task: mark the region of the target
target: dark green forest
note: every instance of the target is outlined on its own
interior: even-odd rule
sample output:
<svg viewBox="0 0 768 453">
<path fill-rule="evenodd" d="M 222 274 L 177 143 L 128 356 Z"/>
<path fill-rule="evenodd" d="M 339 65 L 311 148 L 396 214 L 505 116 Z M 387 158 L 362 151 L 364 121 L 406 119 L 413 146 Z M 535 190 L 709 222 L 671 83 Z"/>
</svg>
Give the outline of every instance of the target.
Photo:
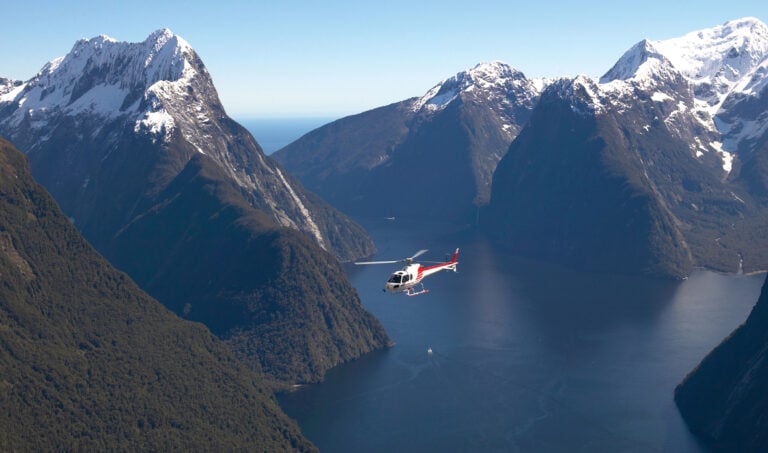
<svg viewBox="0 0 768 453">
<path fill-rule="evenodd" d="M 0 138 L 0 451 L 102 451 L 111 450 L 154 451 L 185 450 L 227 451 L 238 450 L 254 451 L 313 450 L 313 446 L 302 437 L 297 426 L 280 411 L 263 379 L 236 360 L 228 348 L 202 325 L 182 320 L 139 289 L 127 275 L 116 270 L 82 238 L 45 190 L 34 182 L 25 157 Z"/>
</svg>

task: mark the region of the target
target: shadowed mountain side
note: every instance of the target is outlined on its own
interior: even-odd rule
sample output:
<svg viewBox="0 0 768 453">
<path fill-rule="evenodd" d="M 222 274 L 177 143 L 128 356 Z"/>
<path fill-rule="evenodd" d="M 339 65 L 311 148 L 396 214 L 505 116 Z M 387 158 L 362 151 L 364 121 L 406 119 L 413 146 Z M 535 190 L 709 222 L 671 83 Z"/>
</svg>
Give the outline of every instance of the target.
<svg viewBox="0 0 768 453">
<path fill-rule="evenodd" d="M 490 177 L 498 157 L 490 164 L 475 170 L 473 159 L 484 159 L 483 153 L 476 153 L 473 132 L 484 135 L 474 127 L 483 121 L 474 119 L 459 102 L 448 105 L 439 114 L 413 118 L 414 114 L 406 108 L 414 101 L 407 101 L 337 121 L 308 134 L 273 155 L 306 186 L 346 213 L 363 218 L 393 216 L 400 218 L 429 219 L 456 222 L 468 222 L 474 219 L 480 185 L 487 196 Z M 373 125 L 378 126 L 367 139 L 356 131 L 373 129 Z M 501 150 L 508 146 L 509 140 L 489 149 Z M 496 130 L 492 123 L 487 123 L 484 128 Z M 475 172 L 484 174 L 481 182 Z M 392 132 L 390 136 L 384 137 L 382 132 Z"/>
<path fill-rule="evenodd" d="M 248 205 L 239 189 L 222 175 L 220 167 L 205 155 L 197 154 L 156 199 L 156 204 L 122 230 L 104 250 L 107 257 L 131 275 L 140 285 L 174 311 L 188 319 L 204 322 L 214 333 L 228 342 L 243 360 L 282 381 L 293 382 L 312 382 L 320 380 L 327 369 L 371 350 L 386 347 L 389 341 L 381 325 L 362 306 L 355 290 L 348 282 L 342 268 L 332 256 L 315 245 L 303 234 L 293 229 L 278 227 L 266 215 Z M 145 252 L 135 254 L 137 247 Z"/>
<path fill-rule="evenodd" d="M 743 164 L 738 167 L 736 181 L 744 185 L 748 191 L 756 196 L 764 205 L 768 205 L 768 131 L 751 143 L 752 147 L 745 150 L 744 154 L 742 158 Z M 761 99 L 765 98 L 764 103 L 768 104 L 768 91 Z M 761 111 L 764 112 L 768 111 L 768 105 Z"/>
<path fill-rule="evenodd" d="M 420 98 L 413 98 L 341 119 L 316 129 L 272 155 L 306 186 L 343 211 L 357 217 L 390 217 L 474 224 L 478 207 L 487 204 L 490 194 L 491 178 L 495 167 L 529 116 L 539 94 L 540 87 L 520 72 L 500 62 L 480 64 L 441 82 Z"/>
<path fill-rule="evenodd" d="M 388 212 L 396 203 L 396 197 L 390 197 L 383 206 L 372 205 L 371 197 L 381 200 L 392 190 L 392 184 L 373 175 L 382 163 L 388 163 L 392 155 L 409 133 L 409 123 L 414 115 L 410 108 L 412 99 L 374 109 L 370 111 L 342 118 L 312 131 L 272 155 L 277 160 L 308 189 L 317 193 L 330 203 L 345 212 L 381 216 L 382 211 Z M 376 188 L 371 192 L 371 186 Z"/>
<path fill-rule="evenodd" d="M 301 435 L 297 426 L 280 411 L 263 380 L 236 360 L 228 349 L 203 326 L 180 319 L 139 289 L 127 275 L 117 271 L 82 238 L 48 194 L 32 178 L 25 157 L 0 138 L 0 343 L 0 448 L 4 451 L 37 451 L 53 449 L 68 451 L 132 450 L 136 451 L 201 450 L 302 451 L 315 450 Z"/>
<path fill-rule="evenodd" d="M 625 152 L 624 139 L 610 119 L 577 113 L 558 96 L 545 94 L 526 127 L 512 144 L 509 151 L 496 169 L 491 203 L 482 218 L 483 226 L 501 243 L 519 253 L 556 260 L 578 268 L 679 277 L 687 275 L 692 266 L 690 252 L 671 215 L 642 174 L 642 168 L 634 155 Z"/>
<path fill-rule="evenodd" d="M 682 415 L 691 430 L 711 447 L 719 451 L 768 451 L 768 279 L 762 289 L 761 294 L 746 322 L 738 328 L 708 355 L 703 360 L 684 380 L 675 390 L 675 400 Z"/>
</svg>

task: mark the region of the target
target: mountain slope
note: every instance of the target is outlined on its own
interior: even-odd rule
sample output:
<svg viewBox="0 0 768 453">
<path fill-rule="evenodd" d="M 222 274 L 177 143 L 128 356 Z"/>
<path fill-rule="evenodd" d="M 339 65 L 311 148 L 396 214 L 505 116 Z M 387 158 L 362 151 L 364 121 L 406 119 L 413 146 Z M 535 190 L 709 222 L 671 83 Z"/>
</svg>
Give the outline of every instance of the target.
<svg viewBox="0 0 768 453">
<path fill-rule="evenodd" d="M 755 141 L 768 130 L 764 109 L 765 105 L 765 90 L 768 85 L 768 26 L 754 18 L 742 18 L 708 29 L 692 32 L 682 37 L 659 41 L 643 41 L 632 48 L 601 79 L 601 83 L 608 84 L 613 81 L 631 81 L 648 89 L 673 76 L 684 81 L 692 102 L 687 102 L 677 111 L 677 115 L 694 117 L 709 137 L 693 136 L 691 142 L 699 157 L 713 149 L 721 154 L 725 171 L 730 172 L 733 168 L 734 152 L 742 157 L 750 153 Z M 675 93 L 661 91 L 656 97 L 668 95 L 675 99 Z M 674 121 L 670 114 L 667 121 Z"/>
<path fill-rule="evenodd" d="M 264 369 L 280 382 L 319 381 L 328 368 L 371 350 L 386 347 L 388 339 L 380 324 L 367 313 L 333 255 L 347 260 L 373 253 L 373 245 L 363 229 L 304 189 L 263 153 L 251 135 L 225 114 L 208 73 L 191 46 L 167 30 L 159 30 L 141 43 L 122 43 L 103 36 L 77 42 L 69 54 L 46 65 L 37 76 L 24 83 L 5 83 L 0 99 L 0 133 L 13 138 L 29 159 L 35 176 L 50 191 L 83 234 L 106 258 L 128 273 L 143 288 L 182 317 L 204 322 L 256 369 Z M 285 255 L 305 258 L 286 260 Z"/>
<path fill-rule="evenodd" d="M 720 451 L 765 451 L 768 447 L 768 371 L 768 281 L 766 281 L 756 304 L 745 323 L 738 328 L 705 358 L 684 380 L 675 390 L 675 401 L 689 428 L 710 446 Z"/>
<path fill-rule="evenodd" d="M 306 236 L 290 228 L 275 226 L 264 213 L 251 207 L 242 197 L 237 187 L 224 177 L 220 167 L 205 155 L 196 155 L 156 199 L 156 204 L 120 231 L 104 250 L 117 266 L 129 273 L 140 285 L 174 311 L 189 319 L 205 323 L 216 335 L 228 342 L 241 359 L 283 381 L 310 382 L 319 380 L 328 369 L 371 350 L 386 347 L 389 341 L 379 322 L 363 308 L 355 291 L 347 281 L 343 269 L 331 255 L 315 246 Z M 137 245 L 144 252 L 135 254 Z"/>
<path fill-rule="evenodd" d="M 38 74 L 27 82 L 0 84 L 0 132 L 29 156 L 36 178 L 48 188 L 90 241 L 97 245 L 112 235 L 116 228 L 137 215 L 142 206 L 141 197 L 156 193 L 176 174 L 193 155 L 204 154 L 214 159 L 228 177 L 239 185 L 253 206 L 264 211 L 279 224 L 303 231 L 322 247 L 346 261 L 370 255 L 375 249 L 363 229 L 335 211 L 320 199 L 305 192 L 301 185 L 286 177 L 278 166 L 266 156 L 250 134 L 226 115 L 206 68 L 192 47 L 181 38 L 165 29 L 156 31 L 141 43 L 118 42 L 106 36 L 77 41 L 70 53 L 45 65 Z"/>
<path fill-rule="evenodd" d="M 228 450 L 313 450 L 294 424 L 278 408 L 263 381 L 233 358 L 225 346 L 200 325 L 180 320 L 140 290 L 125 274 L 116 271 L 81 238 L 48 194 L 33 181 L 25 157 L 0 138 L 0 292 L 0 428 L 0 448 L 6 451 L 46 450 L 52 448 L 67 450 L 160 450 L 179 449 Z"/>
<path fill-rule="evenodd" d="M 496 62 L 478 65 L 440 83 L 420 98 L 414 98 L 342 119 L 312 131 L 273 155 L 304 184 L 344 211 L 357 216 L 393 216 L 446 221 L 474 221 L 478 207 L 487 203 L 490 192 L 490 178 L 496 165 L 528 117 L 539 93 L 540 86 L 506 64 Z"/>
<path fill-rule="evenodd" d="M 668 41 L 643 41 L 632 47 L 599 82 L 583 77 L 553 83 L 547 90 L 533 115 L 538 123 L 529 122 L 519 137 L 497 168 L 485 228 L 504 243 L 526 253 L 542 253 L 559 260 L 606 270 L 622 269 L 680 278 L 696 265 L 727 272 L 768 270 L 765 235 L 766 199 L 762 191 L 763 131 L 768 123 L 760 111 L 738 110 L 763 98 L 768 28 L 754 19 L 744 19 Z M 637 189 L 654 207 L 638 218 L 624 211 L 637 200 Z M 581 151 L 598 142 L 603 150 L 589 156 Z M 724 118 L 738 118 L 739 126 L 724 127 Z M 638 240 L 646 257 L 638 262 Z M 636 230 L 642 222 L 653 227 Z M 620 178 L 612 186 L 607 179 Z M 601 247 L 611 248 L 612 257 Z M 559 163 L 557 172 L 550 164 Z"/>
<path fill-rule="evenodd" d="M 624 151 L 630 145 L 619 129 L 620 119 L 594 114 L 588 91 L 594 87 L 589 80 L 558 81 L 544 93 L 527 126 L 513 143 L 496 171 L 491 205 L 483 217 L 485 227 L 499 241 L 517 252 L 552 259 L 585 269 L 614 269 L 618 262 L 624 272 L 684 276 L 692 267 L 690 252 L 669 210 L 645 175 L 641 159 Z"/>
</svg>

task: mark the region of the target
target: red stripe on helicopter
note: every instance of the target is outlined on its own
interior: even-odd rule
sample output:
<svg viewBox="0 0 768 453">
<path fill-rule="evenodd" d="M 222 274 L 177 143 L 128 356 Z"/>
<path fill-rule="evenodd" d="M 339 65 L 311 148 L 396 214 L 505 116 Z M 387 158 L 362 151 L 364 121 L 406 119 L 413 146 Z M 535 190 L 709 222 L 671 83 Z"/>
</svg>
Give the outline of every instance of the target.
<svg viewBox="0 0 768 453">
<path fill-rule="evenodd" d="M 451 261 L 442 263 L 432 266 L 426 267 L 420 266 L 419 269 L 419 276 L 421 276 L 422 272 L 434 269 L 436 269 L 444 267 L 449 266 L 458 262 L 458 257 L 459 251 L 458 247 L 455 252 Z"/>
</svg>

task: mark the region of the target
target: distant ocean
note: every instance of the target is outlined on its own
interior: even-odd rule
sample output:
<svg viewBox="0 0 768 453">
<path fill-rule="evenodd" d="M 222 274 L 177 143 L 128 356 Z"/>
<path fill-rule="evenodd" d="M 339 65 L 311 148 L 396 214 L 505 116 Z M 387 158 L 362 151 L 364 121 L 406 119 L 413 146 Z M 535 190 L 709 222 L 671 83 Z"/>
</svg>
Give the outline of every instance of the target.
<svg viewBox="0 0 768 453">
<path fill-rule="evenodd" d="M 266 154 L 269 155 L 296 140 L 305 134 L 336 119 L 327 117 L 303 117 L 299 118 L 257 118 L 235 119 L 250 132 L 261 146 Z"/>
</svg>

